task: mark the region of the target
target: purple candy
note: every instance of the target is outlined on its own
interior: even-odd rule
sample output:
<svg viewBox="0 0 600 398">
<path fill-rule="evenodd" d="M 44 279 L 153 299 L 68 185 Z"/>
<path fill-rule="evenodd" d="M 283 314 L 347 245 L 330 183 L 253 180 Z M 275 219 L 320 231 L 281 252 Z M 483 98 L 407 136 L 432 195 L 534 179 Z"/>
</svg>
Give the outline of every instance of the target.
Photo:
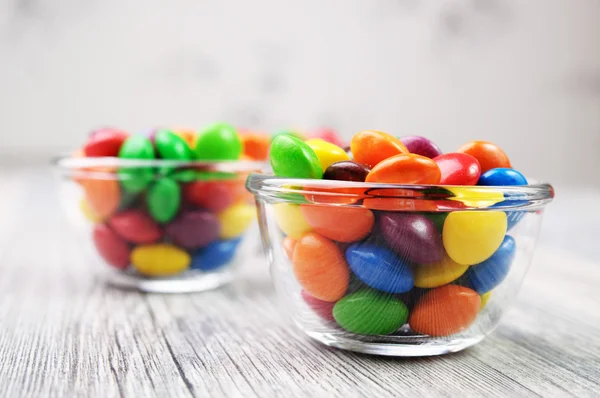
<svg viewBox="0 0 600 398">
<path fill-rule="evenodd" d="M 385 240 L 391 248 L 403 258 L 413 263 L 422 264 L 434 263 L 442 260 L 444 256 L 444 249 L 441 234 L 437 229 L 433 221 L 425 216 L 416 214 L 396 213 L 384 213 L 380 219 L 380 228 Z"/>
<path fill-rule="evenodd" d="M 216 216 L 210 212 L 202 210 L 184 212 L 173 221 L 165 227 L 166 235 L 172 239 L 175 245 L 188 249 L 196 249 L 204 247 L 218 239 L 220 231 L 220 225 Z"/>
<path fill-rule="evenodd" d="M 415 154 L 430 158 L 433 158 L 442 154 L 441 149 L 434 143 L 428 139 L 424 137 L 420 136 L 406 136 L 400 138 L 401 142 L 405 145 L 409 152 Z"/>
</svg>

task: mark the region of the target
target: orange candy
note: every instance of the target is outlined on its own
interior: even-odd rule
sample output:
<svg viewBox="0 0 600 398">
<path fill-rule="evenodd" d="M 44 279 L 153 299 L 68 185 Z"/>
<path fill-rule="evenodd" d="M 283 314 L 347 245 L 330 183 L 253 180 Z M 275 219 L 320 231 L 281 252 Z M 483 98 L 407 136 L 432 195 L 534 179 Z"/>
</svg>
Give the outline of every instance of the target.
<svg viewBox="0 0 600 398">
<path fill-rule="evenodd" d="M 339 300 L 345 294 L 349 281 L 349 269 L 344 257 L 337 245 L 330 240 L 314 232 L 309 232 L 302 236 L 297 242 L 294 249 L 293 262 L 293 270 L 296 278 L 302 287 L 311 295 L 323 301 L 332 302 Z"/>
<path fill-rule="evenodd" d="M 462 286 L 454 285 L 446 285 L 441 287 L 433 289 L 425 294 L 416 304 L 409 318 L 409 325 L 413 331 L 432 336 L 445 336 L 457 333 L 469 327 L 475 319 L 481 306 L 481 297 L 473 290 Z"/>
<path fill-rule="evenodd" d="M 484 141 L 472 141 L 460 147 L 456 152 L 468 154 L 476 158 L 481 166 L 481 174 L 482 174 L 491 169 L 496 168 L 510 168 L 512 167 L 508 157 L 504 151 L 499 147 L 492 143 Z"/>
<path fill-rule="evenodd" d="M 85 198 L 91 211 L 100 218 L 103 219 L 115 212 L 119 206 L 120 202 L 120 190 L 118 180 L 108 179 L 91 178 L 89 179 L 82 179 L 79 181 L 83 188 L 85 194 Z"/>
<path fill-rule="evenodd" d="M 290 261 L 293 257 L 294 250 L 297 242 L 296 240 L 288 236 L 286 236 L 283 240 L 282 244 L 285 252 Z"/>
<path fill-rule="evenodd" d="M 194 150 L 196 147 L 196 140 L 197 136 L 195 131 L 191 129 L 179 128 L 181 129 L 175 129 L 175 133 L 183 139 L 188 145 L 190 149 Z"/>
<path fill-rule="evenodd" d="M 401 154 L 389 158 L 381 162 L 370 171 L 366 178 L 366 182 L 388 183 L 411 184 L 439 184 L 441 177 L 441 171 L 435 162 L 431 159 L 415 154 Z"/>
<path fill-rule="evenodd" d="M 242 141 L 244 153 L 246 155 L 250 158 L 256 160 L 263 160 L 267 159 L 269 153 L 269 149 L 271 141 L 271 137 L 267 134 L 255 132 L 245 132 L 240 135 Z"/>
<path fill-rule="evenodd" d="M 355 161 L 363 164 L 369 167 L 373 167 L 384 160 L 393 156 L 400 154 L 407 154 L 408 150 L 398 138 L 383 132 L 366 130 L 368 131 L 362 131 L 354 135 L 351 141 L 351 150 Z"/>
<path fill-rule="evenodd" d="M 374 224 L 374 216 L 371 210 L 357 207 L 344 207 L 311 205 L 301 205 L 301 210 L 305 219 L 314 230 L 325 237 L 340 242 L 352 242 L 365 238 L 371 231 Z"/>
</svg>

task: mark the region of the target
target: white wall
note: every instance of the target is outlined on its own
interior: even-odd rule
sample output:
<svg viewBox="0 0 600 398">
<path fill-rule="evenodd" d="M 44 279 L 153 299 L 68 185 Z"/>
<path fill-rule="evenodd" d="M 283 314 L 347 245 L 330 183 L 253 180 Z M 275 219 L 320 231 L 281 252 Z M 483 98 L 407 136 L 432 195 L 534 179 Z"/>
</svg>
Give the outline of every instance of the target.
<svg viewBox="0 0 600 398">
<path fill-rule="evenodd" d="M 488 139 L 503 146 L 516 167 L 529 174 L 552 182 L 600 183 L 600 1 L 594 0 L 306 0 L 294 2 L 277 0 L 2 0 L 0 7 L 0 154 L 47 155 L 80 144 L 91 127 L 108 124 L 135 130 L 159 124 L 199 126 L 220 118 L 251 127 L 273 129 L 289 126 L 312 127 L 327 123 L 347 134 L 372 127 L 396 134 L 419 134 L 431 137 L 448 151 L 471 139 Z"/>
</svg>

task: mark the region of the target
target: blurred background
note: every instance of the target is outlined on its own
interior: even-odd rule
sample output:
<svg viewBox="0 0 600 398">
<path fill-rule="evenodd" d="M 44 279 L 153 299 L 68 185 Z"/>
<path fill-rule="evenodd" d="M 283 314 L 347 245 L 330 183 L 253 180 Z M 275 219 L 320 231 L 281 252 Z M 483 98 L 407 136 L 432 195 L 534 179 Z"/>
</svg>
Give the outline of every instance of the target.
<svg viewBox="0 0 600 398">
<path fill-rule="evenodd" d="M 309 129 L 325 125 L 338 129 L 346 138 L 363 129 L 379 129 L 399 136 L 415 134 L 430 137 L 447 152 L 472 139 L 484 139 L 497 143 L 510 155 L 514 166 L 528 175 L 560 184 L 600 184 L 600 23 L 600 0 L 345 0 L 286 2 L 274 0 L 235 1 L 229 0 L 1 0 L 0 8 L 0 163 L 43 161 L 52 155 L 79 146 L 93 126 L 112 125 L 134 131 L 160 125 L 200 127 L 212 121 L 225 120 L 247 128 L 271 130 L 293 127 Z"/>
</svg>

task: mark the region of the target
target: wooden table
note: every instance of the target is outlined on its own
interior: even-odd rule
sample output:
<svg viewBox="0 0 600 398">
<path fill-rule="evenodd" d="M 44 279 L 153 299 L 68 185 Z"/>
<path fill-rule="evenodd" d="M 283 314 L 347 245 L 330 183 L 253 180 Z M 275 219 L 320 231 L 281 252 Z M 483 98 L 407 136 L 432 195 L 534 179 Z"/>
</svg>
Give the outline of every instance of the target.
<svg viewBox="0 0 600 398">
<path fill-rule="evenodd" d="M 235 283 L 217 291 L 192 295 L 148 295 L 109 288 L 93 272 L 59 210 L 51 174 L 43 169 L 0 169 L 0 385 L 0 396 L 132 397 L 221 396 L 298 396 L 381 397 L 446 395 L 451 396 L 600 396 L 600 273 L 597 216 L 586 214 L 579 204 L 580 225 L 566 222 L 573 201 L 557 201 L 549 208 L 541 244 L 517 301 L 496 331 L 480 344 L 460 353 L 439 357 L 399 359 L 361 355 L 326 348 L 307 339 L 279 312 L 264 260 L 259 256 L 251 260 Z M 600 194 L 593 192 L 579 198 L 600 205 Z M 567 248 L 574 246 L 587 248 L 587 252 L 575 254 Z M 586 246 L 585 239 L 596 241 Z"/>
</svg>

